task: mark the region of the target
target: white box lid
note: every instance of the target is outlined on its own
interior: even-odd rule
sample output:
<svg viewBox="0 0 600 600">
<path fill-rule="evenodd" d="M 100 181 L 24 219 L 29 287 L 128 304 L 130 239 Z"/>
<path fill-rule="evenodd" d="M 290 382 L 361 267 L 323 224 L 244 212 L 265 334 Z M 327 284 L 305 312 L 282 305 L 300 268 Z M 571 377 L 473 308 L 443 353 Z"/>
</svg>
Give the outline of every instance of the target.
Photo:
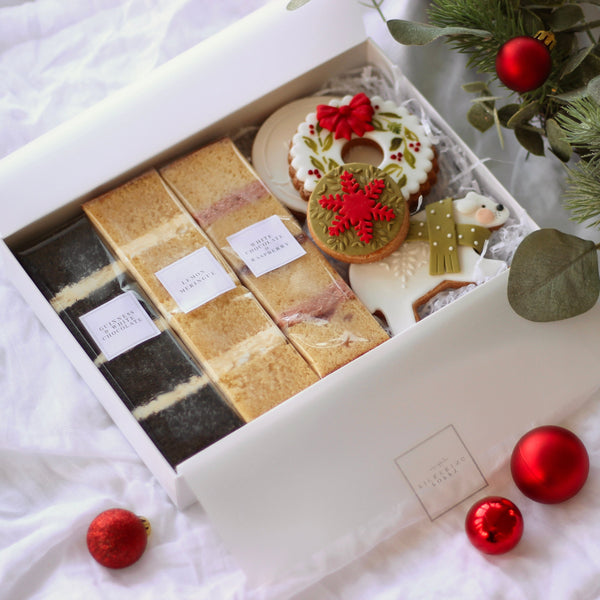
<svg viewBox="0 0 600 600">
<path fill-rule="evenodd" d="M 486 486 L 486 477 L 509 456 L 515 441 L 531 427 L 560 419 L 591 395 L 599 385 L 596 360 L 600 352 L 600 303 L 584 315 L 561 322 L 532 323 L 514 314 L 506 299 L 507 271 L 333 374 L 178 467 L 239 563 L 255 582 L 272 582 L 297 569 L 327 561 L 330 569 L 340 567 L 392 533 L 419 519 L 434 519 Z M 470 469 L 457 478 L 458 487 L 418 492 L 437 460 L 449 459 L 460 445 L 459 458 Z M 324 560 L 323 552 L 334 549 L 336 553 Z M 423 455 L 432 440 L 439 444 Z"/>
</svg>

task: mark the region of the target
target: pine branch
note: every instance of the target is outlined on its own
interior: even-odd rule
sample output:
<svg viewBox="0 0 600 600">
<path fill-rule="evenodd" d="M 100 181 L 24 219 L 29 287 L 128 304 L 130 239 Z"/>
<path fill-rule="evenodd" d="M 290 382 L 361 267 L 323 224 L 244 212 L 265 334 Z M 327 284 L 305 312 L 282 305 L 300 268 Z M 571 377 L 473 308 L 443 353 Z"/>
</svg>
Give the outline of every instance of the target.
<svg viewBox="0 0 600 600">
<path fill-rule="evenodd" d="M 583 97 L 572 101 L 557 116 L 557 120 L 563 130 L 565 138 L 582 158 L 586 160 L 594 160 L 600 162 L 600 105 L 589 97 Z"/>
<path fill-rule="evenodd" d="M 428 12 L 428 17 L 432 24 L 441 27 L 463 27 L 493 32 L 490 37 L 484 38 L 468 35 L 458 35 L 450 37 L 450 44 L 461 53 L 469 54 L 468 65 L 483 73 L 495 73 L 495 57 L 501 45 L 510 38 L 526 33 L 519 13 L 515 12 L 512 1 L 506 0 L 434 0 Z"/>
<path fill-rule="evenodd" d="M 574 168 L 570 169 L 567 178 L 567 188 L 564 194 L 565 206 L 571 213 L 571 219 L 579 223 L 589 222 L 588 227 L 600 228 L 600 161 L 588 162 L 582 159 Z"/>
</svg>

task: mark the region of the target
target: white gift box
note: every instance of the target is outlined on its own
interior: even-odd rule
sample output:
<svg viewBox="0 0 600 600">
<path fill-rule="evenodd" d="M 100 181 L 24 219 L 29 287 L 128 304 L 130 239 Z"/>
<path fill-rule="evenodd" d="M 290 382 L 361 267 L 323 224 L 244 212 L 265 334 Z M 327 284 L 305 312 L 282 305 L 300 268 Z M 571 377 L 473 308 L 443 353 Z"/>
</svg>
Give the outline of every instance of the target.
<svg viewBox="0 0 600 600">
<path fill-rule="evenodd" d="M 560 418 L 597 388 L 596 359 L 600 351 L 600 307 L 581 316 L 557 323 L 529 323 L 512 312 L 506 298 L 507 271 L 351 363 L 175 468 L 167 463 L 16 260 L 12 250 L 79 213 L 81 203 L 154 166 L 247 125 L 256 125 L 288 101 L 314 93 L 327 78 L 365 64 L 374 64 L 416 99 L 431 120 L 461 148 L 479 182 L 523 221 L 529 221 L 527 215 L 395 67 L 365 35 L 359 4 L 340 0 L 314 0 L 300 10 L 288 13 L 285 1 L 274 2 L 158 69 L 141 83 L 133 85 L 4 159 L 0 164 L 0 181 L 5 207 L 1 228 L 3 259 L 13 281 L 176 504 L 183 508 L 198 499 L 237 560 L 254 582 L 270 582 L 297 569 L 337 568 L 404 526 L 419 519 L 435 519 L 485 488 L 498 462 L 498 452 L 505 452 L 529 427 Z M 304 31 L 301 45 L 288 43 Z M 343 27 L 330 27 L 344 14 Z"/>
</svg>

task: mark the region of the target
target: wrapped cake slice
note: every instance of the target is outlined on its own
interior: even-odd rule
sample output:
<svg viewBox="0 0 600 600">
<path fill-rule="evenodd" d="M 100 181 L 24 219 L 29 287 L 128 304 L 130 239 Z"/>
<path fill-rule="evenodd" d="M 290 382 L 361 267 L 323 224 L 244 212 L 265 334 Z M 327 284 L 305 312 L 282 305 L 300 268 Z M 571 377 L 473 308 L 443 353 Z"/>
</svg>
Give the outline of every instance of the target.
<svg viewBox="0 0 600 600">
<path fill-rule="evenodd" d="M 303 231 L 293 216 L 269 191 L 229 138 L 223 139 L 184 157 L 162 168 L 159 172 L 232 266 L 243 282 L 256 296 L 282 330 L 320 376 L 324 376 L 388 339 L 386 333 Z"/>
<path fill-rule="evenodd" d="M 241 283 L 210 241 L 167 187 L 156 171 L 151 170 L 125 184 L 84 204 L 83 209 L 104 238 L 142 286 L 209 376 L 217 383 L 237 412 L 247 421 L 251 420 L 315 382 L 318 378 L 308 364 L 286 339 L 256 299 Z"/>
<path fill-rule="evenodd" d="M 84 215 L 69 225 L 18 255 L 20 261 L 40 290 L 169 463 L 174 466 L 241 426 L 244 422 L 227 403 L 220 392 L 188 354 L 137 284 L 98 236 Z"/>
</svg>

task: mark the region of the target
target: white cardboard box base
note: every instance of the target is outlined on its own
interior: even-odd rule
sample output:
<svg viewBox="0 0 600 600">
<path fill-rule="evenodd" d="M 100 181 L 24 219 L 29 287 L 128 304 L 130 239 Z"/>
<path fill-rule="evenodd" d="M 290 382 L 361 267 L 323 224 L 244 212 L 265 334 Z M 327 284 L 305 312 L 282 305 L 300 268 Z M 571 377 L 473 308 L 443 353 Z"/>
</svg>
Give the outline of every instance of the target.
<svg viewBox="0 0 600 600">
<path fill-rule="evenodd" d="M 506 299 L 507 272 L 340 370 L 182 464 L 174 473 L 17 263 L 11 248 L 77 213 L 83 201 L 145 169 L 249 123 L 257 123 L 284 103 L 317 90 L 320 83 L 336 72 L 374 62 L 404 85 L 408 85 L 364 35 L 359 9 L 343 0 L 315 0 L 295 13 L 286 13 L 285 2 L 276 2 L 158 70 L 148 81 L 129 89 L 0 162 L 0 183 L 13 208 L 2 225 L 2 257 L 15 283 L 176 503 L 183 507 L 198 498 L 237 560 L 255 584 L 275 581 L 294 571 L 326 572 L 342 566 L 390 534 L 419 519 L 434 519 L 485 487 L 487 479 L 520 435 L 536 424 L 556 420 L 590 395 L 598 385 L 595 359 L 600 353 L 600 308 L 564 322 L 541 324 L 526 322 L 512 312 Z M 526 220 L 523 210 L 465 147 L 474 171 L 491 193 Z M 287 42 L 296 31 L 309 31 L 315 41 L 301 52 Z M 414 91 L 414 95 L 443 128 L 440 116 Z M 339 15 L 343 5 L 344 28 L 328 28 Z M 249 47 L 254 49 L 250 66 L 246 61 Z M 219 79 L 221 86 L 206 86 Z M 60 179 L 65 185 L 48 184 Z"/>
</svg>

